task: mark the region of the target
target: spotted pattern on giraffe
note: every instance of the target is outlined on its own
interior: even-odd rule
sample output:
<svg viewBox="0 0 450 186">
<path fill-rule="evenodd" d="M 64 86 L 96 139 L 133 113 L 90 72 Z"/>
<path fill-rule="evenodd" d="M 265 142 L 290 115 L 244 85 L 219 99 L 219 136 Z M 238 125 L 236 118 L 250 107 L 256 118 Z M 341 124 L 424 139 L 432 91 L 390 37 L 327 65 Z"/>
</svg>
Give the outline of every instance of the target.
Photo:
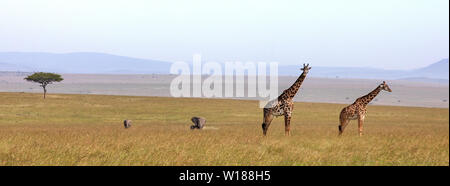
<svg viewBox="0 0 450 186">
<path fill-rule="evenodd" d="M 284 116 L 285 122 L 285 135 L 290 135 L 290 122 L 293 109 L 293 99 L 296 94 L 301 86 L 306 77 L 307 74 L 311 68 L 308 63 L 307 65 L 303 64 L 303 68 L 300 68 L 303 72 L 291 87 L 283 91 L 282 95 L 279 95 L 276 101 L 274 100 L 268 103 L 263 110 L 263 124 L 262 122 L 263 135 L 266 135 L 268 129 L 274 117 Z"/>
<path fill-rule="evenodd" d="M 384 80 L 383 83 L 378 86 L 372 91 L 368 94 L 357 99 L 356 99 L 354 103 L 342 109 L 340 115 L 340 123 L 338 127 L 339 131 L 339 135 L 341 135 L 345 129 L 348 124 L 350 120 L 358 120 L 358 125 L 359 135 L 362 136 L 363 127 L 363 123 L 366 115 L 367 113 L 367 106 L 383 89 L 383 91 L 392 92 L 392 91 L 386 83 Z"/>
</svg>

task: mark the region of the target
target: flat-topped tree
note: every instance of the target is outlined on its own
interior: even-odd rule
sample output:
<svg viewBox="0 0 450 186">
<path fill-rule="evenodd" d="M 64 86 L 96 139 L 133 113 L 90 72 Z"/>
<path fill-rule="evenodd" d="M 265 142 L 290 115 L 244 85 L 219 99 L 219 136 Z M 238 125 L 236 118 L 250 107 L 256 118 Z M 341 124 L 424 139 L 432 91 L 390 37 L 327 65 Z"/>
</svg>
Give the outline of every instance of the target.
<svg viewBox="0 0 450 186">
<path fill-rule="evenodd" d="M 45 100 L 47 90 L 46 87 L 48 84 L 52 84 L 54 82 L 59 82 L 63 80 L 63 79 L 61 76 L 61 75 L 53 73 L 37 72 L 23 79 L 25 79 L 25 80 L 37 83 L 39 83 L 42 88 L 43 86 L 44 92 L 44 98 Z"/>
</svg>

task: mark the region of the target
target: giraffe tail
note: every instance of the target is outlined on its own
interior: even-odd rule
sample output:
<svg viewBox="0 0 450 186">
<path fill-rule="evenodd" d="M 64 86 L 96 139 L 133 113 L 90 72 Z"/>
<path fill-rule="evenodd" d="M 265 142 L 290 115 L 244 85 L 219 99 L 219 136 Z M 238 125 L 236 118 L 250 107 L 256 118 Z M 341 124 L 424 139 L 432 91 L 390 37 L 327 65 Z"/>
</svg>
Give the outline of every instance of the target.
<svg viewBox="0 0 450 186">
<path fill-rule="evenodd" d="M 264 123 L 262 123 L 262 128 L 264 137 L 266 134 L 266 124 Z"/>
</svg>

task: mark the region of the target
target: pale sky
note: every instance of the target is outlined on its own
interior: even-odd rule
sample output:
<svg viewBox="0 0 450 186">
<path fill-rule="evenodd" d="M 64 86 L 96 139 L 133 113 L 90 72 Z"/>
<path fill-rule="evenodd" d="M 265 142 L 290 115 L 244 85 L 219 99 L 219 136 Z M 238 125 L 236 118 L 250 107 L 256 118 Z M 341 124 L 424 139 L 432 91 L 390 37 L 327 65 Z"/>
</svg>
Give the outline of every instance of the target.
<svg viewBox="0 0 450 186">
<path fill-rule="evenodd" d="M 348 0 L 338 1 L 334 0 L 302 1 L 273 0 L 269 1 L 257 0 L 253 1 L 239 0 L 163 0 L 159 1 L 139 0 L 35 0 L 0 0 L 0 52 L 14 51 L 53 52 L 57 53 L 76 52 L 100 52 L 133 57 L 171 61 L 190 61 L 193 54 L 200 54 L 208 61 L 224 62 L 229 61 L 248 61 L 279 62 L 286 65 L 307 62 L 319 66 L 369 67 L 391 69 L 409 69 L 422 67 L 449 56 L 449 0 L 380 0 L 376 1 Z"/>
</svg>

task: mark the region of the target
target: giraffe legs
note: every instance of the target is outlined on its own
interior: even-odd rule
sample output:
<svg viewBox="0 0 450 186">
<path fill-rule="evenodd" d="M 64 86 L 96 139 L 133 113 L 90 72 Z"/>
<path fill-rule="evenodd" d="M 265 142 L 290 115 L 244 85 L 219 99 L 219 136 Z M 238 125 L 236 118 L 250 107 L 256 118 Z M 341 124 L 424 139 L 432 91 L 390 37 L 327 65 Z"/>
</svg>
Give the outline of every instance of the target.
<svg viewBox="0 0 450 186">
<path fill-rule="evenodd" d="M 341 116 L 340 119 L 340 124 L 338 128 L 339 128 L 339 136 L 343 133 L 350 120 L 346 118 Z"/>
<path fill-rule="evenodd" d="M 362 115 L 358 117 L 358 126 L 359 136 L 362 136 L 363 128 L 363 124 L 365 116 L 363 115 Z"/>
<path fill-rule="evenodd" d="M 264 110 L 264 116 L 262 125 L 263 135 L 266 136 L 267 131 L 272 121 L 274 116 L 269 111 L 265 109 Z"/>
<path fill-rule="evenodd" d="M 290 126 L 291 114 L 287 113 L 284 114 L 285 120 L 285 134 L 286 136 L 290 136 Z"/>
</svg>

